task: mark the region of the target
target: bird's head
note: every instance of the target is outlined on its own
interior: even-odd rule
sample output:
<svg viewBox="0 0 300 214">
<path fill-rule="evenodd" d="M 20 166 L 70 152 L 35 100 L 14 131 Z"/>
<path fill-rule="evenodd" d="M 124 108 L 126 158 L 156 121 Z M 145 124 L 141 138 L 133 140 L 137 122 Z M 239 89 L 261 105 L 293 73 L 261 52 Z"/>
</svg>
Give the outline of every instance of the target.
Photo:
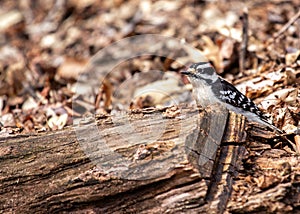
<svg viewBox="0 0 300 214">
<path fill-rule="evenodd" d="M 195 63 L 190 66 L 187 70 L 181 72 L 182 74 L 187 75 L 189 80 L 190 80 L 193 85 L 199 83 L 200 80 L 202 84 L 203 83 L 209 85 L 217 81 L 218 79 L 218 77 L 215 71 L 215 70 L 209 62 L 198 62 L 200 63 Z"/>
</svg>

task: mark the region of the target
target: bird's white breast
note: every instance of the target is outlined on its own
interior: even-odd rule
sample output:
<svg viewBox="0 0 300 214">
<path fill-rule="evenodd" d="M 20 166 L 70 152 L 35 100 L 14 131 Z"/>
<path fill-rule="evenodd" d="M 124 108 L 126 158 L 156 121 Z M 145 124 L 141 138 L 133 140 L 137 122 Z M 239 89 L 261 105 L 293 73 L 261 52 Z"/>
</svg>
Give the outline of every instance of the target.
<svg viewBox="0 0 300 214">
<path fill-rule="evenodd" d="M 195 87 L 193 92 L 196 100 L 198 104 L 202 106 L 202 107 L 206 107 L 210 105 L 216 104 L 221 102 L 217 99 L 210 86 L 205 85 L 205 83 L 201 83 L 201 81 L 198 82 L 197 83 L 197 87 Z"/>
</svg>

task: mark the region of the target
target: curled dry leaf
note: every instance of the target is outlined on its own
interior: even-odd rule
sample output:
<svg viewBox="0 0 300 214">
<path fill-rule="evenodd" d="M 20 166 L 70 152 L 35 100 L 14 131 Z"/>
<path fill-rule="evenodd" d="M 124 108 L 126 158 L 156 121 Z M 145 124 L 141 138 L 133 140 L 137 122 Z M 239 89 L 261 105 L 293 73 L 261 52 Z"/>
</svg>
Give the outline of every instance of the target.
<svg viewBox="0 0 300 214">
<path fill-rule="evenodd" d="M 67 123 L 68 118 L 68 114 L 65 113 L 60 115 L 59 116 L 55 115 L 52 116 L 47 122 L 48 125 L 51 130 L 57 130 L 57 129 L 59 130 L 63 128 Z"/>
<path fill-rule="evenodd" d="M 291 104 L 295 104 L 297 102 L 298 90 L 295 88 L 291 88 L 287 89 L 282 89 L 271 94 L 264 99 L 261 103 L 262 108 L 264 109 L 268 109 L 272 106 L 275 106 L 282 102 Z"/>
<path fill-rule="evenodd" d="M 0 117 L 0 122 L 3 126 L 4 127 L 15 127 L 16 125 L 16 123 L 14 117 L 12 113 L 8 113 L 3 115 Z"/>
<path fill-rule="evenodd" d="M 283 130 L 288 134 L 294 134 L 296 131 L 297 133 L 298 127 L 292 124 L 288 123 L 289 124 L 284 125 L 282 129 Z M 300 151 L 299 149 L 298 151 Z"/>
</svg>

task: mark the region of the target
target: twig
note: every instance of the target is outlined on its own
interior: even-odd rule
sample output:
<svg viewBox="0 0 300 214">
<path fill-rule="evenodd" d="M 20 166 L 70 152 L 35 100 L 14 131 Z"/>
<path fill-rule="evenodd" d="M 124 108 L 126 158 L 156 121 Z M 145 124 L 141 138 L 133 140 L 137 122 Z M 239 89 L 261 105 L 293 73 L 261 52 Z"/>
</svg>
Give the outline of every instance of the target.
<svg viewBox="0 0 300 214">
<path fill-rule="evenodd" d="M 245 67 L 245 61 L 247 52 L 248 40 L 248 9 L 244 7 L 242 19 L 243 24 L 243 28 L 242 31 L 243 31 L 241 47 L 240 46 L 239 61 L 239 67 L 241 72 L 244 73 Z"/>
<path fill-rule="evenodd" d="M 279 30 L 280 31 L 276 33 L 273 39 L 275 40 L 289 28 L 300 16 L 300 9 L 297 14 L 295 14 L 283 27 Z"/>
</svg>

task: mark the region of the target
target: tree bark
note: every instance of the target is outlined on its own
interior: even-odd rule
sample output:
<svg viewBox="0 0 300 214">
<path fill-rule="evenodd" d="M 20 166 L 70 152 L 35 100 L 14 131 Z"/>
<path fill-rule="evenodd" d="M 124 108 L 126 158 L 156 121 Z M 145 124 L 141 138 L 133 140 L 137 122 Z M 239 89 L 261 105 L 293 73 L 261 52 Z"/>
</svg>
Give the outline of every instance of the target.
<svg viewBox="0 0 300 214">
<path fill-rule="evenodd" d="M 245 119 L 232 113 L 227 120 L 227 113 L 217 108 L 203 110 L 187 108 L 179 109 L 171 108 L 134 111 L 118 116 L 97 115 L 96 120 L 91 117 L 73 121 L 76 125 L 59 131 L 36 134 L 8 136 L 0 138 L 0 213 L 61 213 L 65 212 L 82 213 L 208 213 L 221 213 L 225 211 L 242 212 L 244 206 L 251 212 L 251 200 L 243 204 L 236 198 L 230 200 L 231 194 L 235 189 L 233 182 L 239 179 L 238 172 L 241 168 L 241 161 L 245 153 Z M 269 198 L 260 203 L 256 201 L 254 210 L 270 210 L 272 204 L 281 202 L 281 208 L 299 208 L 299 201 L 297 202 L 299 184 L 295 179 L 287 183 L 278 185 L 277 198 Z M 294 194 L 293 199 L 296 205 L 292 206 L 282 198 L 292 191 Z M 295 175 L 300 172 L 298 167 L 295 172 L 288 172 L 289 175 Z M 272 185 L 266 189 L 272 191 Z"/>
</svg>

